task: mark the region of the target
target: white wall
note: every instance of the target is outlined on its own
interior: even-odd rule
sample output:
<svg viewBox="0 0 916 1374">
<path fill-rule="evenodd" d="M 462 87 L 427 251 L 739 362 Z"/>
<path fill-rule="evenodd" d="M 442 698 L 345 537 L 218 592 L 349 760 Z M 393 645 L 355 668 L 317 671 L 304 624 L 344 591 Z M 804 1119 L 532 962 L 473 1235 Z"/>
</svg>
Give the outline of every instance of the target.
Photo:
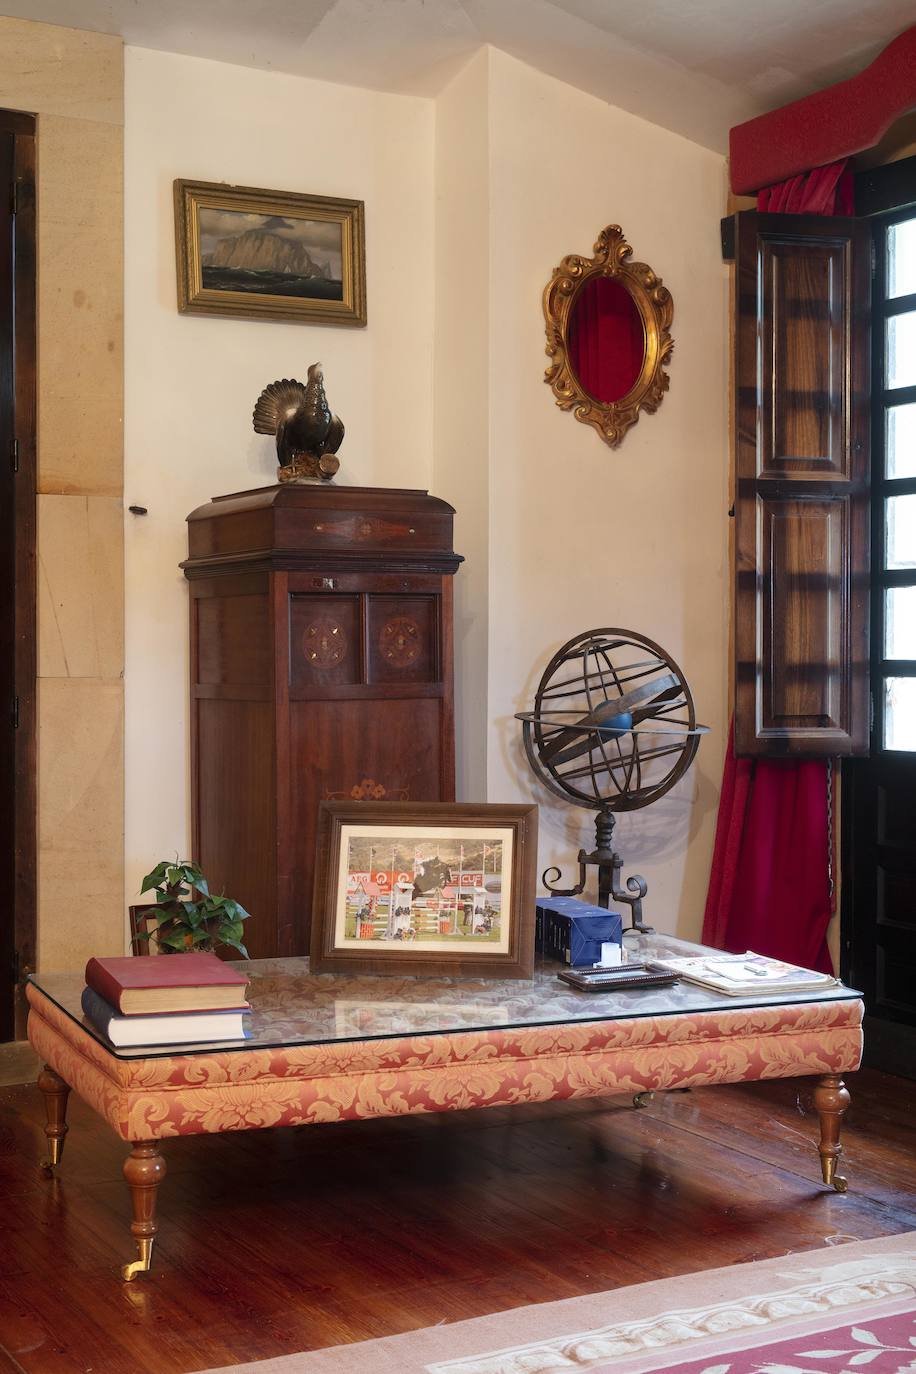
<svg viewBox="0 0 916 1374">
<path fill-rule="evenodd" d="M 726 192 L 724 159 L 488 48 L 471 60 L 435 102 L 375 93 L 138 49 L 126 50 L 126 501 L 149 506 L 147 518 L 127 517 L 127 892 L 153 859 L 188 847 L 186 662 L 185 515 L 211 496 L 274 481 L 273 442 L 250 431 L 251 408 L 264 383 L 324 361 L 329 399 L 349 427 L 341 456 L 345 482 L 427 487 L 457 506 L 456 547 L 469 559 L 456 584 L 458 796 L 490 800 L 537 799 L 541 804 L 541 864 L 568 862 L 592 836 L 590 814 L 554 800 L 534 782 L 521 752 L 515 711 L 527 706 L 546 660 L 565 639 L 599 624 L 629 627 L 659 641 L 679 661 L 692 685 L 699 717 L 713 729 L 680 787 L 650 809 L 620 819 L 617 845 L 651 882 L 647 916 L 661 928 L 697 936 L 702 918 L 727 721 L 727 482 L 726 271 L 719 258 L 718 223 Z M 179 316 L 176 311 L 171 186 L 175 176 L 360 197 L 366 200 L 369 326 L 363 331 Z M 568 252 L 588 253 L 600 228 L 620 222 L 635 252 L 661 275 L 674 296 L 672 386 L 657 416 L 644 415 L 617 452 L 557 407 L 542 380 L 545 363 L 541 294 L 555 264 Z"/>
<path fill-rule="evenodd" d="M 671 793 L 648 809 L 619 818 L 617 848 L 649 881 L 647 920 L 691 938 L 701 930 L 727 723 L 727 270 L 721 261 L 718 226 L 726 188 L 722 157 L 490 50 L 491 464 L 488 789 L 491 800 L 528 799 L 533 784 L 512 713 L 528 706 L 546 661 L 564 641 L 592 627 L 612 625 L 642 632 L 672 653 L 691 683 L 699 719 L 712 727 L 690 772 Z M 542 376 L 546 365 L 541 293 L 560 257 L 574 251 L 590 256 L 598 231 L 611 222 L 621 224 L 638 260 L 648 262 L 674 294 L 671 388 L 657 414 L 643 415 L 617 451 L 609 449 L 594 431 L 557 408 Z M 592 814 L 554 799 L 540 786 L 542 863 L 569 863 L 581 842 L 593 847 Z"/>
<path fill-rule="evenodd" d="M 153 859 L 188 850 L 187 593 L 178 565 L 186 553 L 186 514 L 215 495 L 274 482 L 276 469 L 274 442 L 251 431 L 251 412 L 262 386 L 277 377 L 303 376 L 311 361 L 323 361 L 329 401 L 347 425 L 340 480 L 352 484 L 425 487 L 431 486 L 433 309 L 433 104 L 425 99 L 390 95 L 136 48 L 127 48 L 125 78 L 126 368 L 125 503 L 148 506 L 147 517 L 126 516 L 126 885 L 129 899 Z M 353 329 L 187 316 L 176 312 L 172 181 L 177 177 L 360 198 L 366 202 L 368 328 Z"/>
</svg>

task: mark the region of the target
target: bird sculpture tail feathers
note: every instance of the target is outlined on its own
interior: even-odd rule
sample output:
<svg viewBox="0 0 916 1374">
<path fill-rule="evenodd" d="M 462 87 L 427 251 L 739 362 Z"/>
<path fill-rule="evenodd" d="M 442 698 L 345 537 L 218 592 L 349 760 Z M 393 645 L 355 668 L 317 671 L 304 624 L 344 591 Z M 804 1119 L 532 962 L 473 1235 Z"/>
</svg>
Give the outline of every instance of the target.
<svg viewBox="0 0 916 1374">
<path fill-rule="evenodd" d="M 301 407 L 306 397 L 306 386 L 297 380 L 285 379 L 278 381 L 274 381 L 265 388 L 259 397 L 253 413 L 253 429 L 260 434 L 276 434 L 282 421 L 287 418 Z"/>
<path fill-rule="evenodd" d="M 328 432 L 323 445 L 324 452 L 330 454 L 336 454 L 342 443 L 346 431 L 343 423 L 338 416 L 332 415 Z"/>
</svg>

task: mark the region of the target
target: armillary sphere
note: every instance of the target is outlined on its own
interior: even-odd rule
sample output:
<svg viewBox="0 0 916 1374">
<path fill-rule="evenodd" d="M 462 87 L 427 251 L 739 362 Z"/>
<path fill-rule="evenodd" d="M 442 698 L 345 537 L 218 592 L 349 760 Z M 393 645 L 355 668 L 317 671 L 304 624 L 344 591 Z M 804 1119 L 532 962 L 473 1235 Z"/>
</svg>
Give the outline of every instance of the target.
<svg viewBox="0 0 916 1374">
<path fill-rule="evenodd" d="M 631 905 L 634 928 L 643 929 L 640 904 L 648 889 L 644 879 L 635 875 L 627 880 L 628 895 L 619 890 L 620 857 L 611 848 L 616 812 L 639 809 L 659 799 L 683 777 L 695 757 L 700 737 L 709 727 L 697 724 L 692 695 L 681 669 L 657 643 L 629 630 L 606 628 L 588 631 L 567 642 L 551 659 L 539 682 L 532 711 L 519 713 L 525 749 L 533 771 L 551 792 L 575 804 L 596 809 L 596 851 L 579 853 L 580 881 L 573 889 L 556 888 L 561 871 L 553 867 L 543 874 L 544 885 L 554 894 L 578 896 L 585 889 L 587 864 L 599 867 L 599 904 L 607 908 L 612 900 Z"/>
</svg>

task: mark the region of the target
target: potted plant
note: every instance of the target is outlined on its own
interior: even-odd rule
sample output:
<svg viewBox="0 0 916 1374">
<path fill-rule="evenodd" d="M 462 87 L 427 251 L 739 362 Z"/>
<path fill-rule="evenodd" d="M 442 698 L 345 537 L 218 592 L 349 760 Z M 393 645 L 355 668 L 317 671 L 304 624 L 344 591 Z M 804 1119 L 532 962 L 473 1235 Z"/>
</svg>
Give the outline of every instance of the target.
<svg viewBox="0 0 916 1374">
<path fill-rule="evenodd" d="M 217 944 L 229 945 L 248 958 L 248 952 L 242 940 L 244 922 L 250 915 L 238 902 L 224 896 L 211 894 L 208 882 L 198 866 L 188 860 L 162 861 L 142 880 L 141 893 L 155 892 L 155 902 L 131 907 L 135 942 L 154 940 L 160 953 L 204 951 L 212 951 Z"/>
</svg>

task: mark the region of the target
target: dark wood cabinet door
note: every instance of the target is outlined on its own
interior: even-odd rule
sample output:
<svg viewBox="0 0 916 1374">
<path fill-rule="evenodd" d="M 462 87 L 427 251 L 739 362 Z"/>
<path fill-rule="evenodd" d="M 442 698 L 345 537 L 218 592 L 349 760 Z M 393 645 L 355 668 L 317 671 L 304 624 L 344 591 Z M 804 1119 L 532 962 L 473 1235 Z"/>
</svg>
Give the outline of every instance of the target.
<svg viewBox="0 0 916 1374">
<path fill-rule="evenodd" d="M 280 857 L 289 874 L 290 948 L 280 952 L 303 953 L 308 951 L 317 841 L 317 814 L 320 801 L 439 801 L 449 789 L 442 775 L 441 741 L 445 703 L 441 697 L 374 699 L 368 709 L 366 699 L 290 702 L 288 759 L 291 811 L 296 822 L 289 832 L 288 852 Z"/>
<path fill-rule="evenodd" d="M 839 756 L 868 751 L 868 560 L 870 236 L 857 220 L 748 212 L 736 216 L 736 457 L 735 730 L 737 754 Z"/>
</svg>

